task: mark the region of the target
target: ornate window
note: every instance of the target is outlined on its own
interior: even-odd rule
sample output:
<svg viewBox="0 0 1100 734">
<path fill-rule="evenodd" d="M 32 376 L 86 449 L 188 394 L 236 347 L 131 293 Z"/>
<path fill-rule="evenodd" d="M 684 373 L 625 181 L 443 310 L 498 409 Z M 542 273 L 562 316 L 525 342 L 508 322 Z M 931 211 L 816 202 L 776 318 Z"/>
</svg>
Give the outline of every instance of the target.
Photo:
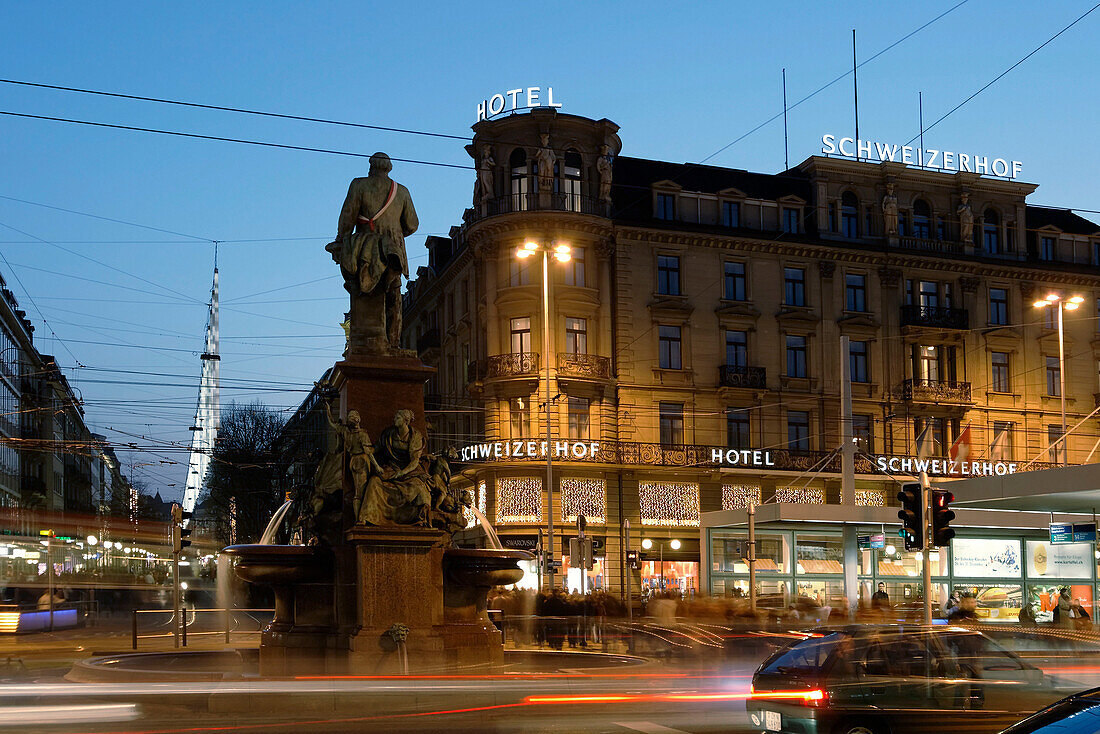
<svg viewBox="0 0 1100 734">
<path fill-rule="evenodd" d="M 982 230 L 983 234 L 983 247 L 986 253 L 991 254 L 998 254 L 1002 252 L 999 234 L 1000 233 L 999 218 L 997 212 L 992 209 L 986 209 L 983 218 Z"/>
<path fill-rule="evenodd" d="M 531 353 L 531 322 L 530 317 L 511 318 L 511 339 L 510 346 L 512 354 L 527 354 Z"/>
<path fill-rule="evenodd" d="M 740 330 L 725 330 L 725 337 L 726 353 L 725 364 L 726 366 L 743 368 L 748 366 L 747 353 L 747 332 Z"/>
<path fill-rule="evenodd" d="M 841 198 L 841 233 L 843 237 L 854 239 L 859 237 L 859 203 L 858 199 L 854 193 L 850 191 L 845 191 Z"/>
<path fill-rule="evenodd" d="M 510 190 L 512 199 L 511 206 L 512 211 L 523 211 L 529 209 L 529 200 L 530 184 L 529 167 L 526 152 L 521 148 L 517 148 L 510 154 Z"/>
</svg>

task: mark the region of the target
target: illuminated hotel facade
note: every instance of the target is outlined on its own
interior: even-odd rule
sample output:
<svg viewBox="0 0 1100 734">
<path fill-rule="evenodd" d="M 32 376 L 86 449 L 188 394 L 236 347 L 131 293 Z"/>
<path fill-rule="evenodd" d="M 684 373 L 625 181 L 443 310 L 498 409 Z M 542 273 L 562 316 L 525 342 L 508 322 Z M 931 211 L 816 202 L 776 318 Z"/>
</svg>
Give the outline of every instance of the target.
<svg viewBox="0 0 1100 734">
<path fill-rule="evenodd" d="M 1100 227 L 1069 211 L 1029 205 L 1035 184 L 965 172 L 929 171 L 900 163 L 813 156 L 779 175 L 624 157 L 617 125 L 544 108 L 478 122 L 468 151 L 478 171 L 473 203 L 449 237 L 428 237 L 429 265 L 418 270 L 405 298 L 405 340 L 438 370 L 424 391 L 436 449 L 452 446 L 461 457 L 454 481 L 468 487 L 507 545 L 546 548 L 552 505 L 556 559 L 563 559 L 582 513 L 598 545 L 595 584 L 614 592 L 662 585 L 715 594 L 743 585 L 743 564 L 722 558 L 723 540 L 706 517 L 731 518 L 750 502 L 787 507 L 835 506 L 878 527 L 893 518 L 897 480 L 916 455 L 915 436 L 926 427 L 935 444 L 931 459 L 948 461 L 948 447 L 969 425 L 972 451 L 966 466 L 936 465 L 956 476 L 993 475 L 1086 461 L 1100 432 L 1092 418 L 1045 454 L 1061 435 L 1061 380 L 1055 309 L 1032 306 L 1049 293 L 1086 299 L 1065 321 L 1066 422 L 1071 428 L 1093 410 L 1100 394 Z M 792 556 L 801 540 L 788 531 L 785 584 L 817 580 L 823 593 L 833 593 L 843 543 L 821 542 L 816 558 Z M 851 370 L 856 461 L 854 497 L 841 498 L 841 359 Z M 549 258 L 549 319 L 543 322 L 542 259 L 516 257 L 525 245 L 571 248 L 567 263 Z M 638 570 L 626 563 L 627 544 L 642 553 Z M 552 458 L 552 504 L 546 489 L 546 453 Z M 579 574 L 565 559 L 565 580 L 576 588 Z"/>
</svg>

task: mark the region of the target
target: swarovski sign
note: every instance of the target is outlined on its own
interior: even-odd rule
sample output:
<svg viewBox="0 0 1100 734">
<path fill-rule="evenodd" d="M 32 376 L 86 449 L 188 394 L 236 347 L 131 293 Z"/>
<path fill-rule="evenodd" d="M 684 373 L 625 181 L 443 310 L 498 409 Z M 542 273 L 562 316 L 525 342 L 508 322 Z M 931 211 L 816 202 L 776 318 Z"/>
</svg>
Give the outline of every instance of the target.
<svg viewBox="0 0 1100 734">
<path fill-rule="evenodd" d="M 1022 171 L 1022 161 L 995 158 L 991 161 L 988 156 L 935 149 L 861 140 L 850 137 L 838 137 L 833 134 L 823 134 L 821 153 L 832 155 L 885 162 L 898 162 L 915 166 L 950 171 L 991 175 L 1013 179 L 1018 178 Z"/>
<path fill-rule="evenodd" d="M 553 87 L 546 87 L 546 93 L 543 99 L 541 87 L 526 87 L 513 89 L 500 93 L 496 93 L 489 98 L 478 103 L 476 109 L 476 121 L 479 122 L 503 113 L 540 107 L 561 108 L 561 104 L 554 101 Z"/>
</svg>

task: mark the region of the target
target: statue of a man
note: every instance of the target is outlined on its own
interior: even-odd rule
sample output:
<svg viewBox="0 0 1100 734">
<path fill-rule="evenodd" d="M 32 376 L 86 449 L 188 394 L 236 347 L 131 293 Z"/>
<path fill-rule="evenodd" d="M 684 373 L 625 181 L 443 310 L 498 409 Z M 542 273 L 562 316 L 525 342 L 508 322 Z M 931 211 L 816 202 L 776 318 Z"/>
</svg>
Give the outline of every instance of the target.
<svg viewBox="0 0 1100 734">
<path fill-rule="evenodd" d="M 495 188 L 494 177 L 494 171 L 496 164 L 490 145 L 486 144 L 482 146 L 482 154 L 477 166 L 478 193 L 474 201 L 475 206 L 480 203 L 484 204 L 493 197 Z"/>
<path fill-rule="evenodd" d="M 540 135 L 540 146 L 534 155 L 537 168 L 538 189 L 540 193 L 553 191 L 554 173 L 554 166 L 557 159 L 555 153 L 550 147 L 548 134 L 544 133 Z"/>
<path fill-rule="evenodd" d="M 969 194 L 965 192 L 961 194 L 961 201 L 957 208 L 957 215 L 959 220 L 960 230 L 960 240 L 965 243 L 971 243 L 973 240 L 973 232 L 974 216 L 971 208 L 969 204 Z"/>
<path fill-rule="evenodd" d="M 610 204 L 611 200 L 612 170 L 612 165 L 609 146 L 605 144 L 601 146 L 600 155 L 597 159 L 596 166 L 599 177 L 599 197 L 602 202 Z"/>
<path fill-rule="evenodd" d="M 352 298 L 351 339 L 354 349 L 357 333 L 387 343 L 390 349 L 398 349 L 401 332 L 401 278 L 409 275 L 404 239 L 418 229 L 418 220 L 408 189 L 390 178 L 392 163 L 388 155 L 378 152 L 371 156 L 368 177 L 353 179 L 340 214 L 336 240 L 325 247 L 340 266 L 346 287 Z M 384 344 L 376 344 L 375 351 L 384 351 Z"/>
<path fill-rule="evenodd" d="M 882 201 L 882 207 L 886 232 L 887 235 L 894 235 L 898 234 L 898 201 L 894 192 L 895 186 L 893 183 L 887 183 L 887 192 Z"/>
<path fill-rule="evenodd" d="M 374 458 L 374 449 L 367 432 L 360 424 L 361 418 L 356 410 L 349 411 L 346 421 L 341 421 L 333 415 L 331 404 L 325 402 L 325 414 L 328 422 L 340 439 L 331 455 L 345 458 L 351 475 L 353 495 L 353 513 L 357 518 L 364 509 L 363 504 L 369 502 L 377 504 L 378 498 L 369 496 L 368 484 L 372 474 L 380 471 L 377 463 Z M 385 510 L 377 507 L 371 511 Z M 322 468 L 318 469 L 319 476 Z"/>
</svg>

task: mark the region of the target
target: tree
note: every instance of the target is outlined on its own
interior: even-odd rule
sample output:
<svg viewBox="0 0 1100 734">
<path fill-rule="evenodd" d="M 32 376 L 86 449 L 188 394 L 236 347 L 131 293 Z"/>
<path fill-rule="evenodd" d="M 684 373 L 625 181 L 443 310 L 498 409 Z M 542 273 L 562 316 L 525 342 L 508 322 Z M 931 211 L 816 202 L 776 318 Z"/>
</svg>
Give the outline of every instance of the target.
<svg viewBox="0 0 1100 734">
<path fill-rule="evenodd" d="M 224 409 L 206 480 L 203 502 L 217 540 L 225 544 L 257 542 L 272 515 L 283 502 L 283 496 L 277 487 L 275 445 L 286 421 L 280 414 L 259 403 L 243 405 L 233 402 Z M 230 528 L 235 518 L 235 534 Z"/>
</svg>

